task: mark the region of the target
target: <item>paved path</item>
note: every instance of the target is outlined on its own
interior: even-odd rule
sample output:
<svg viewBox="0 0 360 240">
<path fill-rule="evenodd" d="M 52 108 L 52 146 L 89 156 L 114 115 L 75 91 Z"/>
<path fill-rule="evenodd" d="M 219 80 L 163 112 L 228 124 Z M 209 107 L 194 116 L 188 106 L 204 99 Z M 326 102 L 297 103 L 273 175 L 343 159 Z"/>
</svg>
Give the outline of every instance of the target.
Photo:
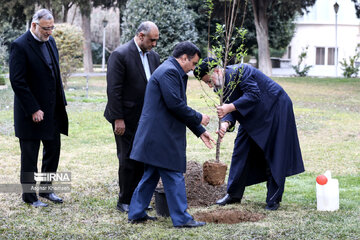
<svg viewBox="0 0 360 240">
<path fill-rule="evenodd" d="M 75 73 L 71 74 L 71 77 L 78 77 L 81 76 L 79 77 L 83 76 L 81 77 L 91 76 L 89 77 L 98 76 L 106 76 L 106 72 L 91 72 L 87 73 Z"/>
<path fill-rule="evenodd" d="M 291 68 L 272 68 L 272 76 L 279 77 L 287 77 L 294 76 L 296 75 L 295 71 Z"/>
</svg>

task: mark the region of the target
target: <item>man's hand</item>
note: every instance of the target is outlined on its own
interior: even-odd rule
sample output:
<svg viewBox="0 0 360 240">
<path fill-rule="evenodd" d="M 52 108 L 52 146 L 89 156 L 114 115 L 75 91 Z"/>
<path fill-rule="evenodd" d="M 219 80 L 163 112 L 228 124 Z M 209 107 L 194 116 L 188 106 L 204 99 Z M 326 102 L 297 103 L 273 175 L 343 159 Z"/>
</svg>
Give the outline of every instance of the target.
<svg viewBox="0 0 360 240">
<path fill-rule="evenodd" d="M 116 119 L 115 122 L 114 132 L 117 136 L 118 135 L 122 136 L 125 132 L 125 124 L 124 119 Z"/>
<path fill-rule="evenodd" d="M 223 104 L 222 106 L 218 106 L 216 107 L 217 109 L 217 113 L 219 118 L 221 119 L 227 114 L 231 112 L 236 110 L 235 105 L 231 103 L 232 104 Z"/>
<path fill-rule="evenodd" d="M 205 126 L 207 126 L 210 120 L 210 117 L 207 115 L 203 114 L 202 117 L 202 119 L 201 124 Z"/>
<path fill-rule="evenodd" d="M 38 123 L 42 121 L 44 116 L 44 112 L 42 110 L 38 110 L 38 111 L 32 114 L 32 118 L 33 122 Z"/>
<path fill-rule="evenodd" d="M 216 146 L 216 144 L 215 140 L 211 137 L 207 131 L 205 131 L 200 137 L 206 146 L 210 149 L 214 148 L 213 147 L 211 143 L 212 141 Z"/>
<path fill-rule="evenodd" d="M 229 122 L 222 122 L 221 125 L 220 129 L 219 129 L 215 132 L 220 136 L 221 140 L 224 136 L 229 126 Z"/>
</svg>

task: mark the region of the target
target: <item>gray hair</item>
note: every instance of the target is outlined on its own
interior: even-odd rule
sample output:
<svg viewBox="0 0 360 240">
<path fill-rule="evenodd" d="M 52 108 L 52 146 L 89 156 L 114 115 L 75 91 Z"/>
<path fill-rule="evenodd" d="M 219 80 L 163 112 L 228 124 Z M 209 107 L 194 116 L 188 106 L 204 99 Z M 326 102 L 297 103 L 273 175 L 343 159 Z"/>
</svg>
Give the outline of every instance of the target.
<svg viewBox="0 0 360 240">
<path fill-rule="evenodd" d="M 39 10 L 34 14 L 32 18 L 32 22 L 37 23 L 39 23 L 40 19 L 50 20 L 53 19 L 53 15 L 52 14 L 49 10 L 45 9 L 41 9 Z"/>
<path fill-rule="evenodd" d="M 138 29 L 137 29 L 135 34 L 138 35 L 142 32 L 143 33 L 146 35 L 150 33 L 150 32 L 153 28 L 157 28 L 156 24 L 150 21 L 144 21 L 146 22 L 142 22 L 138 27 Z"/>
</svg>

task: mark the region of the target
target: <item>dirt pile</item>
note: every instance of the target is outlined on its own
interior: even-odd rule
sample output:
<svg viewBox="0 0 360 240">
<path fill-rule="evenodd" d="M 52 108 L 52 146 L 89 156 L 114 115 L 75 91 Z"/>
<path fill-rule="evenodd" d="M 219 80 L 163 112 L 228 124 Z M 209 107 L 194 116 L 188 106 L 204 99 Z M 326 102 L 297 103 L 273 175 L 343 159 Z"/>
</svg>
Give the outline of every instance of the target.
<svg viewBox="0 0 360 240">
<path fill-rule="evenodd" d="M 234 209 L 218 209 L 220 210 L 215 210 L 208 212 L 201 212 L 195 213 L 194 218 L 199 221 L 218 223 L 232 224 L 242 222 L 254 222 L 262 220 L 265 216 L 265 215 L 258 213 L 254 213 L 246 211 L 241 211 Z"/>
<path fill-rule="evenodd" d="M 218 199 L 222 198 L 226 193 L 226 186 L 225 184 L 218 186 L 213 186 L 209 184 L 203 180 L 203 172 L 202 165 L 196 162 L 191 161 L 187 163 L 187 170 L 185 176 L 184 174 L 187 195 L 188 205 L 191 207 L 204 207 L 214 205 Z M 194 218 L 199 221 L 202 221 L 216 223 L 232 224 L 242 222 L 254 222 L 259 221 L 265 217 L 265 215 L 258 213 L 254 213 L 247 211 L 240 211 L 234 208 L 232 209 L 223 209 L 220 208 L 215 210 L 209 211 L 201 211 L 194 214 Z M 158 187 L 162 187 L 161 180 Z"/>
</svg>

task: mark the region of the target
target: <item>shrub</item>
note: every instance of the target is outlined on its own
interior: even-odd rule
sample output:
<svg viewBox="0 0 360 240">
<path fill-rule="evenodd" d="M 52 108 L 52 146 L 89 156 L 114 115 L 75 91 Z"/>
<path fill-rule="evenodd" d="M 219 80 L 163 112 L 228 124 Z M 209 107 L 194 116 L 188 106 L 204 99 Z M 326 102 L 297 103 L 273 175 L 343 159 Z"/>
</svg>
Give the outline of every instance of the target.
<svg viewBox="0 0 360 240">
<path fill-rule="evenodd" d="M 308 46 L 306 48 L 302 50 L 302 51 L 298 57 L 298 63 L 297 65 L 293 65 L 292 67 L 295 71 L 298 76 L 303 77 L 307 76 L 308 72 L 312 66 L 313 65 L 306 65 L 305 63 L 301 71 L 301 66 L 303 61 L 306 57 L 307 56 L 307 52 Z"/>
<path fill-rule="evenodd" d="M 158 26 L 160 34 L 160 37 L 155 50 L 160 56 L 161 61 L 165 60 L 172 52 L 175 45 L 180 42 L 189 40 L 194 43 L 198 40 L 198 34 L 196 30 L 193 16 L 194 12 L 187 8 L 186 0 L 169 0 L 161 2 L 157 0 L 129 0 L 123 15 L 123 20 L 122 29 L 123 27 L 122 43 L 129 41 L 135 34 L 137 28 L 140 23 L 147 20 L 153 21 Z"/>
<path fill-rule="evenodd" d="M 270 49 L 270 55 L 271 57 L 282 58 L 285 52 L 286 52 L 286 48 L 277 49 L 271 48 Z"/>
<path fill-rule="evenodd" d="M 81 67 L 82 63 L 83 53 L 83 39 L 82 30 L 78 27 L 65 23 L 61 24 L 57 24 L 53 34 L 53 36 L 55 39 L 59 53 L 59 60 L 62 80 L 66 89 L 67 87 L 67 81 L 71 74 L 71 73 L 75 72 L 77 68 Z"/>
<path fill-rule="evenodd" d="M 359 67 L 358 63 L 357 63 L 360 58 L 359 46 L 358 46 L 355 51 L 355 55 L 349 57 L 349 64 L 344 57 L 343 61 L 339 61 L 342 67 L 341 69 L 345 72 L 343 72 L 343 76 L 347 78 L 352 78 L 352 77 L 356 78 L 358 74 L 360 65 Z"/>
<path fill-rule="evenodd" d="M 0 35 L 2 39 L 0 41 L 0 45 L 6 48 L 4 48 L 6 52 L 5 53 L 0 50 L 1 60 L 6 62 L 5 65 L 7 66 L 9 58 L 9 51 L 11 43 L 15 40 L 26 31 L 25 26 L 23 28 L 19 29 L 13 28 L 12 24 L 10 22 L 6 21 L 1 21 L 0 19 Z"/>
<path fill-rule="evenodd" d="M 5 85 L 5 77 L 3 75 L 3 68 L 0 64 L 0 85 Z"/>
<path fill-rule="evenodd" d="M 8 55 L 6 46 L 4 44 L 4 40 L 1 36 L 0 38 L 0 85 L 5 85 L 5 78 L 3 74 L 5 73 L 6 60 Z"/>
</svg>

